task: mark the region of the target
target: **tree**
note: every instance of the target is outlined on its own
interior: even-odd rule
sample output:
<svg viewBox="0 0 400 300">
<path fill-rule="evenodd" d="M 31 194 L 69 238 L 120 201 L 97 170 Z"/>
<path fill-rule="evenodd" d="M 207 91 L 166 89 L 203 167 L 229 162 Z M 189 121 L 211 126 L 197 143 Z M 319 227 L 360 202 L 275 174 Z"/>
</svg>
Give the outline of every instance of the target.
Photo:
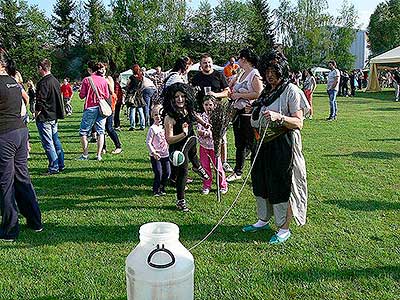
<svg viewBox="0 0 400 300">
<path fill-rule="evenodd" d="M 370 44 L 372 55 L 378 55 L 383 53 L 391 49 L 400 45 L 400 0 L 389 0 L 386 2 L 380 3 L 377 7 L 374 12 L 371 16 L 368 28 Z"/>
<path fill-rule="evenodd" d="M 57 34 L 58 38 L 57 43 L 60 49 L 65 50 L 69 50 L 76 40 L 76 36 L 74 32 L 74 23 L 73 12 L 75 8 L 75 3 L 71 0 L 58 0 L 54 6 L 54 10 L 53 21 L 54 22 L 53 27 Z"/>
<path fill-rule="evenodd" d="M 340 10 L 338 16 L 335 21 L 335 26 L 332 27 L 332 46 L 330 55 L 332 59 L 336 60 L 338 66 L 343 69 L 348 70 L 352 69 L 354 65 L 355 57 L 350 53 L 350 49 L 351 45 L 354 40 L 356 31 L 355 27 L 358 17 L 358 15 L 354 5 L 349 3 L 348 0 L 344 0 Z"/>
<path fill-rule="evenodd" d="M 230 56 L 236 54 L 243 48 L 247 47 L 247 36 L 250 11 L 247 4 L 237 0 L 221 0 L 214 10 L 215 16 L 215 27 L 214 25 L 218 43 L 214 46 L 218 52 L 216 56 L 216 62 L 225 63 Z"/>
<path fill-rule="evenodd" d="M 269 5 L 266 0 L 250 0 L 250 9 L 251 15 L 250 24 L 248 28 L 248 35 L 247 39 L 251 49 L 252 47 L 259 56 L 269 51 L 273 48 L 274 44 L 274 38 L 273 27 L 274 25 L 272 17 L 270 13 Z"/>
<path fill-rule="evenodd" d="M 213 28 L 213 18 L 214 20 L 213 11 L 211 5 L 207 0 L 202 0 L 197 10 L 191 11 L 187 19 L 186 26 L 187 30 L 187 34 L 185 38 L 185 47 L 189 50 L 190 56 L 194 57 L 198 59 L 202 53 L 210 53 L 212 49 L 212 45 L 215 41 L 215 34 Z"/>
<path fill-rule="evenodd" d="M 6 48 L 11 52 L 20 45 L 23 39 L 23 34 L 25 30 L 23 23 L 23 19 L 22 12 L 26 7 L 27 5 L 25 1 L 20 1 L 19 3 L 15 0 L 0 0 L 0 36 L 3 43 Z"/>
<path fill-rule="evenodd" d="M 332 25 L 332 17 L 325 12 L 328 8 L 328 4 L 326 0 L 298 0 L 297 6 L 291 6 L 289 0 L 283 0 L 276 13 L 278 30 L 279 34 L 282 38 L 282 42 L 285 49 L 285 53 L 288 58 L 289 63 L 292 69 L 297 70 L 301 70 L 309 67 L 313 65 L 319 65 L 325 62 L 329 55 L 329 51 L 331 42 L 331 33 L 329 29 Z"/>
</svg>

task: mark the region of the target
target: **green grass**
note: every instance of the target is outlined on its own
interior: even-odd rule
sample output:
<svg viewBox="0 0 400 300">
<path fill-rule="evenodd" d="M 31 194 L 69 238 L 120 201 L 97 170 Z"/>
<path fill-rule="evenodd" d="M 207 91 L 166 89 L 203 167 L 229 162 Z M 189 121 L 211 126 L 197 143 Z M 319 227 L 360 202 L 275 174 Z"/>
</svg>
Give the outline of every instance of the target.
<svg viewBox="0 0 400 300">
<path fill-rule="evenodd" d="M 195 259 L 195 299 L 209 300 L 220 299 L 400 299 L 400 109 L 400 103 L 393 102 L 393 90 L 375 94 L 359 92 L 356 98 L 339 98 L 339 119 L 335 122 L 325 122 L 330 107 L 323 87 L 319 87 L 314 99 L 315 119 L 306 122 L 302 134 L 308 174 L 309 198 L 308 223 L 303 227 L 292 226 L 293 237 L 283 246 L 271 247 L 267 243 L 273 232 L 246 234 L 241 232 L 241 226 L 256 220 L 255 207 L 250 185 L 244 191 L 234 209 L 213 235 L 192 252 Z M 222 203 L 218 203 L 214 194 L 201 195 L 201 182 L 193 173 L 194 183 L 190 184 L 187 196 L 192 212 L 187 214 L 174 210 L 174 190 L 169 188 L 167 197 L 154 198 L 151 194 L 152 174 L 144 141 L 146 133 L 122 131 L 120 135 L 124 151 L 121 155 L 106 154 L 103 161 L 77 161 L 80 151 L 78 131 L 83 103 L 74 98 L 74 116 L 59 122 L 59 131 L 66 155 L 66 171 L 56 176 L 46 177 L 39 175 L 46 170 L 47 163 L 34 124 L 30 124 L 32 149 L 32 157 L 29 166 L 42 211 L 45 229 L 42 233 L 33 233 L 22 225 L 19 240 L 14 243 L 0 242 L 0 299 L 127 299 L 124 269 L 126 257 L 138 242 L 138 230 L 141 224 L 152 221 L 169 221 L 178 224 L 181 230 L 180 240 L 188 248 L 205 236 L 229 206 L 240 188 L 240 183 L 232 184 Z M 229 130 L 230 158 L 234 157 L 233 136 Z M 90 151 L 93 159 L 96 145 L 90 144 Z M 107 138 L 109 150 L 113 149 L 111 141 Z M 123 116 L 123 125 L 127 126 L 127 121 Z"/>
</svg>

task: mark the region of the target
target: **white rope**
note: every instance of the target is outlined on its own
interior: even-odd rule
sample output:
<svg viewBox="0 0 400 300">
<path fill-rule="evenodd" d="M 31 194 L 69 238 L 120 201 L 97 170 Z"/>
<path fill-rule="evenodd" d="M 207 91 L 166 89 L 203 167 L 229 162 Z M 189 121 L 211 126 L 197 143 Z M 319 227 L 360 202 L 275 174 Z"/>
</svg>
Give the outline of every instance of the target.
<svg viewBox="0 0 400 300">
<path fill-rule="evenodd" d="M 218 222 L 205 237 L 190 248 L 189 247 L 189 251 L 193 250 L 209 238 L 223 221 L 233 208 L 237 202 L 239 198 L 239 197 L 243 190 L 250 176 L 261 147 L 264 139 L 266 135 L 269 124 L 269 122 L 266 122 L 266 127 L 258 147 L 249 171 L 240 190 L 235 199 L 231 205 L 224 214 Z"/>
</svg>

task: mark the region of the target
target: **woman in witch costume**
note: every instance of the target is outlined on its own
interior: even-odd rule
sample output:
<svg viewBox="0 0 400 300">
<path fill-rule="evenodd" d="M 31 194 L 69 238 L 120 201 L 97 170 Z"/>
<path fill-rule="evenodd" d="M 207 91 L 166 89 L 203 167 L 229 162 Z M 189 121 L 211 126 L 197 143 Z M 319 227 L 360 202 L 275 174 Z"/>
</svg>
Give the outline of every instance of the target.
<svg viewBox="0 0 400 300">
<path fill-rule="evenodd" d="M 255 103 L 251 122 L 256 131 L 257 147 L 261 147 L 252 171 L 253 194 L 256 198 L 258 221 L 254 224 L 243 227 L 243 232 L 253 232 L 270 228 L 268 223 L 271 217 L 275 215 L 275 223 L 279 230 L 270 239 L 269 244 L 279 244 L 285 242 L 291 235 L 289 228 L 290 221 L 293 217 L 298 225 L 304 225 L 306 221 L 307 199 L 307 187 L 305 161 L 302 152 L 302 145 L 300 131 L 302 129 L 304 116 L 309 111 L 309 105 L 302 91 L 296 86 L 289 82 L 289 68 L 287 60 L 283 54 L 275 50 L 263 56 L 259 65 L 259 70 L 266 82 L 266 86 L 260 97 Z M 265 132 L 265 137 L 262 142 L 261 138 Z"/>
<path fill-rule="evenodd" d="M 169 147 L 170 155 L 176 151 L 181 151 L 185 158 L 182 164 L 174 168 L 173 172 L 176 177 L 176 182 L 177 200 L 176 205 L 178 209 L 185 212 L 189 211 L 185 198 L 185 189 L 188 172 L 188 163 L 191 162 L 193 166 L 193 171 L 200 175 L 205 180 L 210 179 L 206 172 L 201 166 L 197 154 L 196 143 L 197 145 L 197 138 L 194 133 L 193 124 L 196 120 L 196 116 L 193 108 L 193 104 L 195 100 L 194 91 L 188 84 L 180 83 L 175 83 L 167 88 L 163 104 L 163 115 L 165 131 L 165 136 Z"/>
</svg>

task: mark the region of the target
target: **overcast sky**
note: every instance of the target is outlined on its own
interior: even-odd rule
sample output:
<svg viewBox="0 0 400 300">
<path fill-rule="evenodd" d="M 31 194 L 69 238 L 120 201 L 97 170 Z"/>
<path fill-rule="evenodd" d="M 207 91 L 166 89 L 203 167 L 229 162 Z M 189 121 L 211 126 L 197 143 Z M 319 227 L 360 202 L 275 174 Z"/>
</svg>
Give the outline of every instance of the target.
<svg viewBox="0 0 400 300">
<path fill-rule="evenodd" d="M 379 3 L 384 2 L 384 0 L 350 0 L 348 1 L 354 4 L 358 12 L 359 18 L 359 23 L 364 30 L 368 25 L 370 16 L 374 11 L 376 7 Z M 26 0 L 31 4 L 37 4 L 41 9 L 45 10 L 46 14 L 50 16 L 52 12 L 56 0 Z M 341 0 L 328 0 L 329 8 L 332 15 L 336 16 L 342 2 Z M 271 9 L 277 8 L 279 4 L 279 0 L 270 0 Z M 195 8 L 197 7 L 200 1 L 192 0 L 190 5 Z M 219 1 L 217 0 L 208 0 L 212 6 L 216 6 Z M 108 5 L 111 2 L 108 0 L 103 0 L 104 3 Z M 291 1 L 294 2 L 294 0 Z"/>
</svg>

